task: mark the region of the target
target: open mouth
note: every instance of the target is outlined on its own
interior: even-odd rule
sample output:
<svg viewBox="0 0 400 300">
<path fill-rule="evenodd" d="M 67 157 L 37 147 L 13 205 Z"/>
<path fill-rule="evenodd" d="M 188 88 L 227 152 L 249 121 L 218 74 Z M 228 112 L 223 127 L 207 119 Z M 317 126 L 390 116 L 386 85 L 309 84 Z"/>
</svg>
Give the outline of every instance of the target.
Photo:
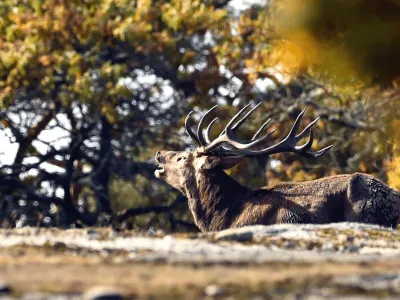
<svg viewBox="0 0 400 300">
<path fill-rule="evenodd" d="M 159 164 L 155 172 L 155 176 L 157 177 L 161 177 L 159 176 L 162 175 L 165 171 L 164 166 L 163 164 Z"/>
</svg>

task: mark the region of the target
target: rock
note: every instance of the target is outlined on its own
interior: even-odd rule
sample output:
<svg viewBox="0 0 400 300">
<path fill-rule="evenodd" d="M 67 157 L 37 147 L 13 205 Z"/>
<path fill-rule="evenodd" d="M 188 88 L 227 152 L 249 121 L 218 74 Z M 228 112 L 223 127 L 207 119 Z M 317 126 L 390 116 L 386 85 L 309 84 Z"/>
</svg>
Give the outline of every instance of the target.
<svg viewBox="0 0 400 300">
<path fill-rule="evenodd" d="M 88 239 L 91 240 L 95 240 L 99 238 L 99 234 L 96 230 L 92 229 L 88 229 L 90 230 L 87 230 Z"/>
<path fill-rule="evenodd" d="M 385 291 L 400 292 L 400 273 L 393 274 L 384 274 L 362 275 L 355 275 L 338 278 L 333 282 L 341 287 L 353 288 L 358 290 L 371 291 Z"/>
<path fill-rule="evenodd" d="M 89 229 L 86 233 L 88 237 L 89 240 L 97 240 L 100 236 L 100 235 L 97 231 L 93 229 Z"/>
<path fill-rule="evenodd" d="M 24 300 L 82 300 L 80 294 L 74 294 L 68 293 L 66 294 L 52 293 L 32 292 L 28 292 L 23 294 L 17 299 Z M 7 299 L 0 298 L 1 300 L 5 300 Z"/>
<path fill-rule="evenodd" d="M 21 295 L 18 299 L 23 300 L 82 300 L 82 297 L 78 294 L 73 294 L 69 293 L 65 294 L 53 293 L 30 292 Z M 5 298 L 4 298 L 0 298 L 2 300 L 9 300 Z"/>
<path fill-rule="evenodd" d="M 338 241 L 341 243 L 350 243 L 354 242 L 354 236 L 352 236 L 344 234 L 339 234 L 338 237 Z"/>
<path fill-rule="evenodd" d="M 326 242 L 328 243 L 324 243 L 322 247 L 322 251 L 335 251 L 335 247 L 333 243 L 331 242 Z"/>
<path fill-rule="evenodd" d="M 99 286 L 91 288 L 84 293 L 82 298 L 85 300 L 121 300 L 124 298 L 123 297 L 120 291 L 112 287 Z"/>
<path fill-rule="evenodd" d="M 315 262 L 328 261 L 345 262 L 400 260 L 400 231 L 369 224 L 351 223 L 320 224 L 280 224 L 268 226 L 257 225 L 209 233 L 199 234 L 195 239 L 178 235 L 160 235 L 150 236 L 132 232 L 115 234 L 111 237 L 101 229 L 77 229 L 53 232 L 55 230 L 42 229 L 38 235 L 33 235 L 34 229 L 0 230 L 0 248 L 11 247 L 22 245 L 51 248 L 58 251 L 71 250 L 84 255 L 94 253 L 100 257 L 108 257 L 112 258 L 114 253 L 128 253 L 126 259 L 136 262 L 207 263 L 257 263 L 280 262 Z M 218 242 L 220 241 L 238 241 L 234 243 Z M 344 242 L 338 243 L 339 234 Z M 18 251 L 14 255 L 20 255 Z"/>
<path fill-rule="evenodd" d="M 217 233 L 215 235 L 216 240 L 226 240 L 242 242 L 249 242 L 253 240 L 253 232 L 250 230 L 243 230 L 243 229 L 247 229 L 245 228 L 241 228 L 242 230 L 241 230 L 233 229 L 232 230 L 228 229 Z"/>
<path fill-rule="evenodd" d="M 350 243 L 354 242 L 355 238 L 356 237 L 350 235 L 348 236 L 347 237 L 347 242 L 351 242 Z"/>
<path fill-rule="evenodd" d="M 113 230 L 109 232 L 108 237 L 108 238 L 112 240 L 113 239 L 114 239 L 118 237 L 118 233 L 115 231 Z"/>
<path fill-rule="evenodd" d="M 148 235 L 151 236 L 155 236 L 156 231 L 155 230 L 153 227 L 150 227 L 147 232 Z"/>
<path fill-rule="evenodd" d="M 99 233 L 94 229 L 88 229 L 86 233 L 88 234 L 86 235 L 95 235 Z"/>
<path fill-rule="evenodd" d="M 11 287 L 6 283 L 4 282 L 0 282 L 0 295 L 10 294 L 12 291 Z"/>
<path fill-rule="evenodd" d="M 283 247 L 287 249 L 292 249 L 296 247 L 296 243 L 292 241 L 286 241 L 283 243 Z"/>
<path fill-rule="evenodd" d="M 204 291 L 206 295 L 206 296 L 211 297 L 216 297 L 220 296 L 225 295 L 225 290 L 220 287 L 216 285 L 210 285 L 206 287 Z"/>
<path fill-rule="evenodd" d="M 20 300 L 40 300 L 47 299 L 49 295 L 43 294 L 45 293 L 37 292 L 28 292 L 20 296 Z M 51 300 L 51 297 L 50 298 Z"/>
</svg>

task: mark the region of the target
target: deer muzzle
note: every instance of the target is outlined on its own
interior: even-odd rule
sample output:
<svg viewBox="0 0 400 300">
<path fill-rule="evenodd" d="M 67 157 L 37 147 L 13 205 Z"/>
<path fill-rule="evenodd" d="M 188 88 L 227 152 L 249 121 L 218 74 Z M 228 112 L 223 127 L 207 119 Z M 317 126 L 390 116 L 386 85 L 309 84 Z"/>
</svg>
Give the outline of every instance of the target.
<svg viewBox="0 0 400 300">
<path fill-rule="evenodd" d="M 162 162 L 162 156 L 160 151 L 158 151 L 155 156 L 155 160 L 158 164 L 158 166 L 154 174 L 158 178 L 160 178 L 165 172 L 164 164 Z"/>
</svg>

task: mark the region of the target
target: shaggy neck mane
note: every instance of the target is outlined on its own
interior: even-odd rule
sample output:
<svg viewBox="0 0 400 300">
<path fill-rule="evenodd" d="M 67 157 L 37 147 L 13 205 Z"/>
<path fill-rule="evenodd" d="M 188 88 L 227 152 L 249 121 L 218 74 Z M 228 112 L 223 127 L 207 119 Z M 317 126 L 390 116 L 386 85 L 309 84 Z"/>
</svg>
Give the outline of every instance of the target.
<svg viewBox="0 0 400 300">
<path fill-rule="evenodd" d="M 233 221 L 241 212 L 243 196 L 250 190 L 242 186 L 222 170 L 218 169 L 208 170 L 196 174 L 196 183 L 186 188 L 186 194 L 189 200 L 189 207 L 194 217 L 195 222 L 202 231 L 215 231 L 229 228 Z"/>
</svg>

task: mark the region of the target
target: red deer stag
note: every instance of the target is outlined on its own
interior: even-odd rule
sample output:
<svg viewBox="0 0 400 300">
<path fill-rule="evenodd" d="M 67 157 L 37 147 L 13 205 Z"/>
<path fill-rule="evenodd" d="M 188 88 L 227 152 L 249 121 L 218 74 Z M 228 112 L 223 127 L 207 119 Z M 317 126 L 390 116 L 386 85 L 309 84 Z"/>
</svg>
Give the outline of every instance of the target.
<svg viewBox="0 0 400 300">
<path fill-rule="evenodd" d="M 245 106 L 232 118 L 218 137 L 211 142 L 210 129 L 217 119 L 211 121 L 204 133 L 205 118 L 217 107 L 212 108 L 203 115 L 199 122 L 196 135 L 192 130 L 188 122 L 192 112 L 187 116 L 185 124 L 186 131 L 197 146 L 196 151 L 162 151 L 157 153 L 155 158 L 159 165 L 154 176 L 162 179 L 187 196 L 190 209 L 196 224 L 203 231 L 216 231 L 228 228 L 256 224 L 297 223 L 325 223 L 347 221 L 373 223 L 385 226 L 396 226 L 399 220 L 400 202 L 400 194 L 375 178 L 361 173 L 332 176 L 312 181 L 295 183 L 289 182 L 255 190 L 251 190 L 241 185 L 223 171 L 233 167 L 244 158 L 283 152 L 291 152 L 314 159 L 324 154 L 331 146 L 315 152 L 310 150 L 313 142 L 312 126 L 319 120 L 312 121 L 301 133 L 297 134 L 304 111 L 299 114 L 288 135 L 278 143 L 262 150 L 251 150 L 252 147 L 265 141 L 273 131 L 260 138 L 259 137 L 267 125 L 269 120 L 261 126 L 249 142 L 239 141 L 236 135 L 238 129 L 259 105 L 259 104 L 245 114 L 250 105 Z M 303 145 L 297 146 L 298 142 L 308 134 L 310 139 Z"/>
</svg>

